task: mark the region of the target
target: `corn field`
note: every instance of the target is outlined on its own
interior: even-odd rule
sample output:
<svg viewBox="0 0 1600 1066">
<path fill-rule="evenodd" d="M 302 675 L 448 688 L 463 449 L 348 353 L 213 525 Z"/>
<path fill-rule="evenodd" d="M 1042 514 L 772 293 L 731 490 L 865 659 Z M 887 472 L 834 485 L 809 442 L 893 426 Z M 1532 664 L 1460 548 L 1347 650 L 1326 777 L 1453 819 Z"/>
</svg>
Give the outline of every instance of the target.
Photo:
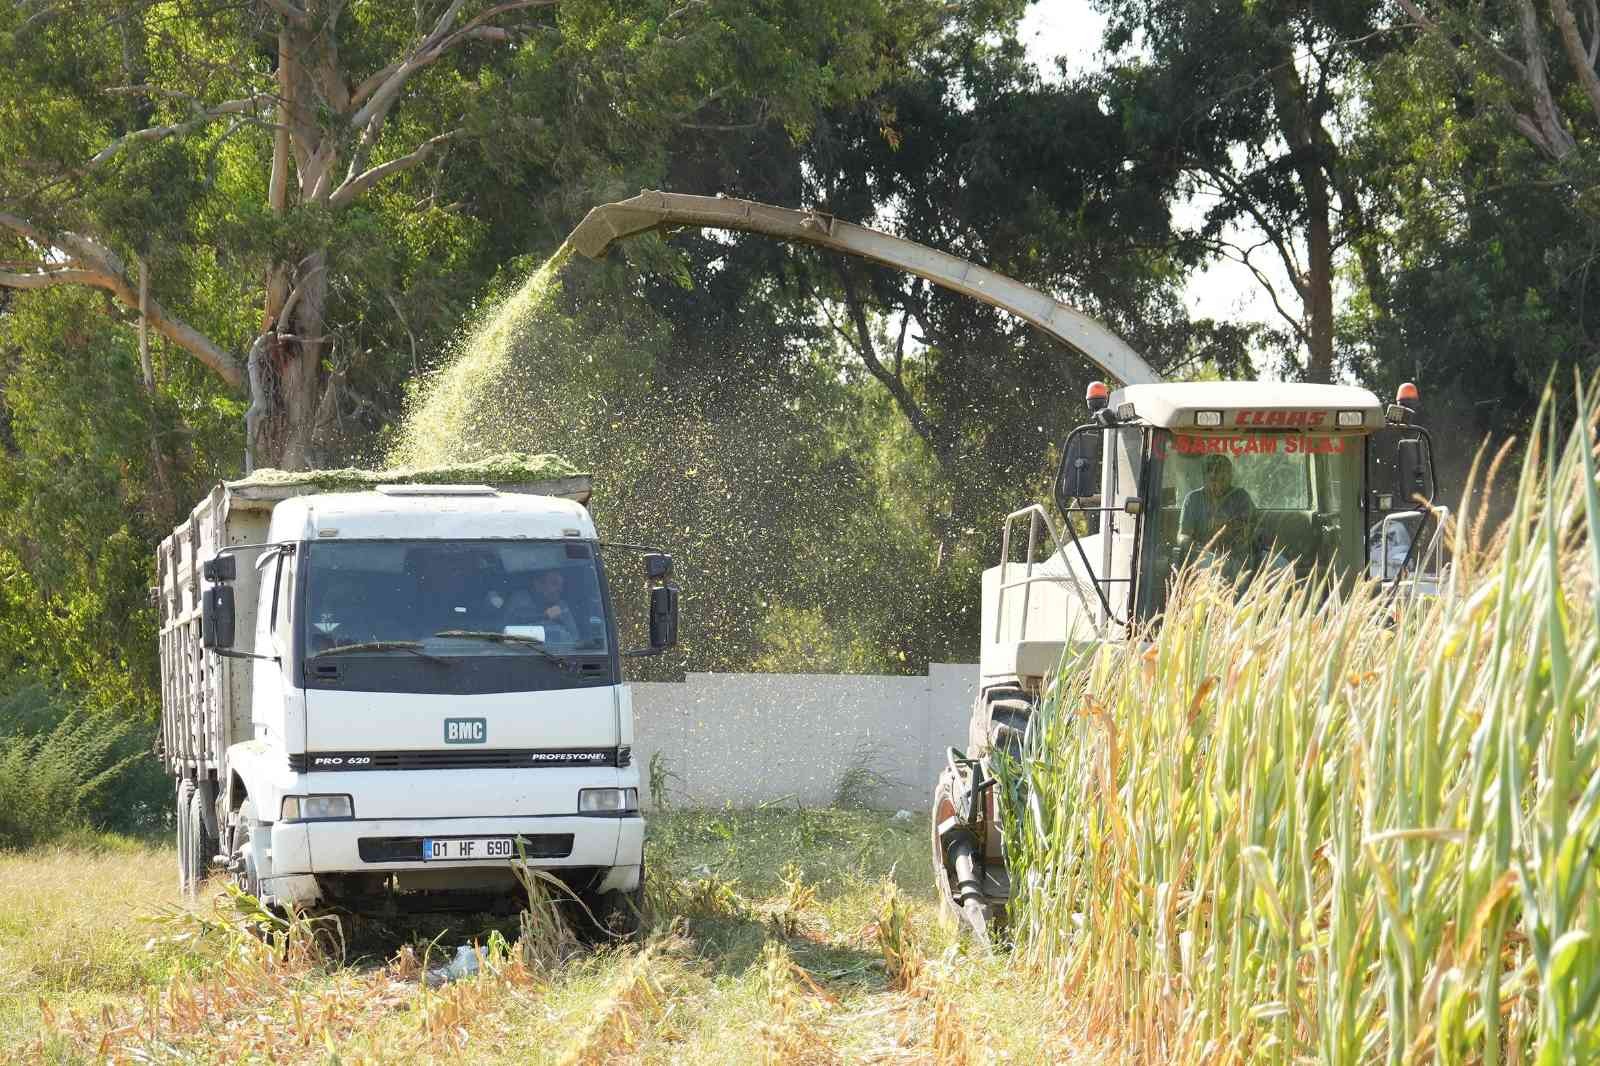
<svg viewBox="0 0 1600 1066">
<path fill-rule="evenodd" d="M 1077 652 L 1065 663 L 1030 732 L 1028 758 L 1001 769 L 1014 899 L 1010 920 L 1018 951 L 1091 1003 L 1097 1025 L 1126 1032 L 1130 1058 L 1153 1062 L 1539 1064 L 1600 1062 L 1600 513 L 1593 431 L 1597 407 L 1578 389 L 1579 418 L 1562 437 L 1549 398 L 1530 438 L 1510 518 L 1489 536 L 1481 517 L 1459 512 L 1449 530 L 1455 561 L 1442 596 L 1404 601 L 1367 588 L 1333 592 L 1314 582 L 1262 579 L 1238 595 L 1211 573 L 1192 573 L 1173 610 L 1146 640 Z"/>
</svg>

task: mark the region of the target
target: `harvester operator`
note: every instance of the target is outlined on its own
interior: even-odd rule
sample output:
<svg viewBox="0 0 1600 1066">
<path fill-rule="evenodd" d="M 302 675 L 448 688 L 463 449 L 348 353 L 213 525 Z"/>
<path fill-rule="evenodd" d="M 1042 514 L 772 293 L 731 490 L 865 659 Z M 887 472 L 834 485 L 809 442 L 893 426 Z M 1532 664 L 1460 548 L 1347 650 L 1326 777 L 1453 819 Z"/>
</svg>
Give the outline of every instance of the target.
<svg viewBox="0 0 1600 1066">
<path fill-rule="evenodd" d="M 1229 457 L 1219 454 L 1205 455 L 1202 465 L 1203 485 L 1185 496 L 1180 515 L 1177 545 L 1182 555 L 1197 547 L 1225 553 L 1247 564 L 1253 556 L 1256 510 L 1252 499 L 1245 489 L 1233 485 L 1233 466 Z"/>
</svg>

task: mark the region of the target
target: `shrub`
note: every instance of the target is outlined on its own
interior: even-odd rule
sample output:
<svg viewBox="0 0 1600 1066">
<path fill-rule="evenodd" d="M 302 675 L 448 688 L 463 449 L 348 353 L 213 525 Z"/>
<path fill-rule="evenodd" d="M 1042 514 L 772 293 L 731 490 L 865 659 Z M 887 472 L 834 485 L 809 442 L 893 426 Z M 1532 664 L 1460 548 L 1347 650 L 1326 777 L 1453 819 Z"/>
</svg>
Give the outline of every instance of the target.
<svg viewBox="0 0 1600 1066">
<path fill-rule="evenodd" d="M 134 831 L 155 829 L 165 817 L 167 784 L 154 760 L 145 753 L 149 728 L 110 715 L 67 706 L 66 701 L 37 685 L 27 685 L 0 700 L 0 847 L 21 847 L 47 840 L 73 829 L 88 827 Z"/>
</svg>

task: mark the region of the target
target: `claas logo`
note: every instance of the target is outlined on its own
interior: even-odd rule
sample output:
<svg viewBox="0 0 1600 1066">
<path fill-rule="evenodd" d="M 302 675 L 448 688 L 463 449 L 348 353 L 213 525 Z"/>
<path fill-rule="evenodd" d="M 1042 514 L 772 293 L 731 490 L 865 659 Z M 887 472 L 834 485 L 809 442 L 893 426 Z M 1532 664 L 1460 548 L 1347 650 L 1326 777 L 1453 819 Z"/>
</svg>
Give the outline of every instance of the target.
<svg viewBox="0 0 1600 1066">
<path fill-rule="evenodd" d="M 1273 409 L 1271 410 L 1241 410 L 1236 413 L 1234 425 L 1239 426 L 1301 428 L 1316 428 L 1327 422 L 1329 411 L 1313 411 Z"/>
</svg>

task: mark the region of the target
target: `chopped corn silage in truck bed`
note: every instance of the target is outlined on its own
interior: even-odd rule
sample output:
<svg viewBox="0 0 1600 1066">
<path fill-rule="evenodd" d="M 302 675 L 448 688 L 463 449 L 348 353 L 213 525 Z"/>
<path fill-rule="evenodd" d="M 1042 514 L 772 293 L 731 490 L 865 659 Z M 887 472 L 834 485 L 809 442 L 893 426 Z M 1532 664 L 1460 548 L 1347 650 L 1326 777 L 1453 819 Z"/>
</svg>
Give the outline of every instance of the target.
<svg viewBox="0 0 1600 1066">
<path fill-rule="evenodd" d="M 225 483 L 228 493 L 240 499 L 276 501 L 313 492 L 354 491 L 383 485 L 402 484 L 486 484 L 503 491 L 566 497 L 586 505 L 591 491 L 591 477 L 556 454 L 501 453 L 476 461 L 433 466 L 371 470 L 356 468 L 298 471 L 263 468 L 244 478 Z"/>
</svg>

